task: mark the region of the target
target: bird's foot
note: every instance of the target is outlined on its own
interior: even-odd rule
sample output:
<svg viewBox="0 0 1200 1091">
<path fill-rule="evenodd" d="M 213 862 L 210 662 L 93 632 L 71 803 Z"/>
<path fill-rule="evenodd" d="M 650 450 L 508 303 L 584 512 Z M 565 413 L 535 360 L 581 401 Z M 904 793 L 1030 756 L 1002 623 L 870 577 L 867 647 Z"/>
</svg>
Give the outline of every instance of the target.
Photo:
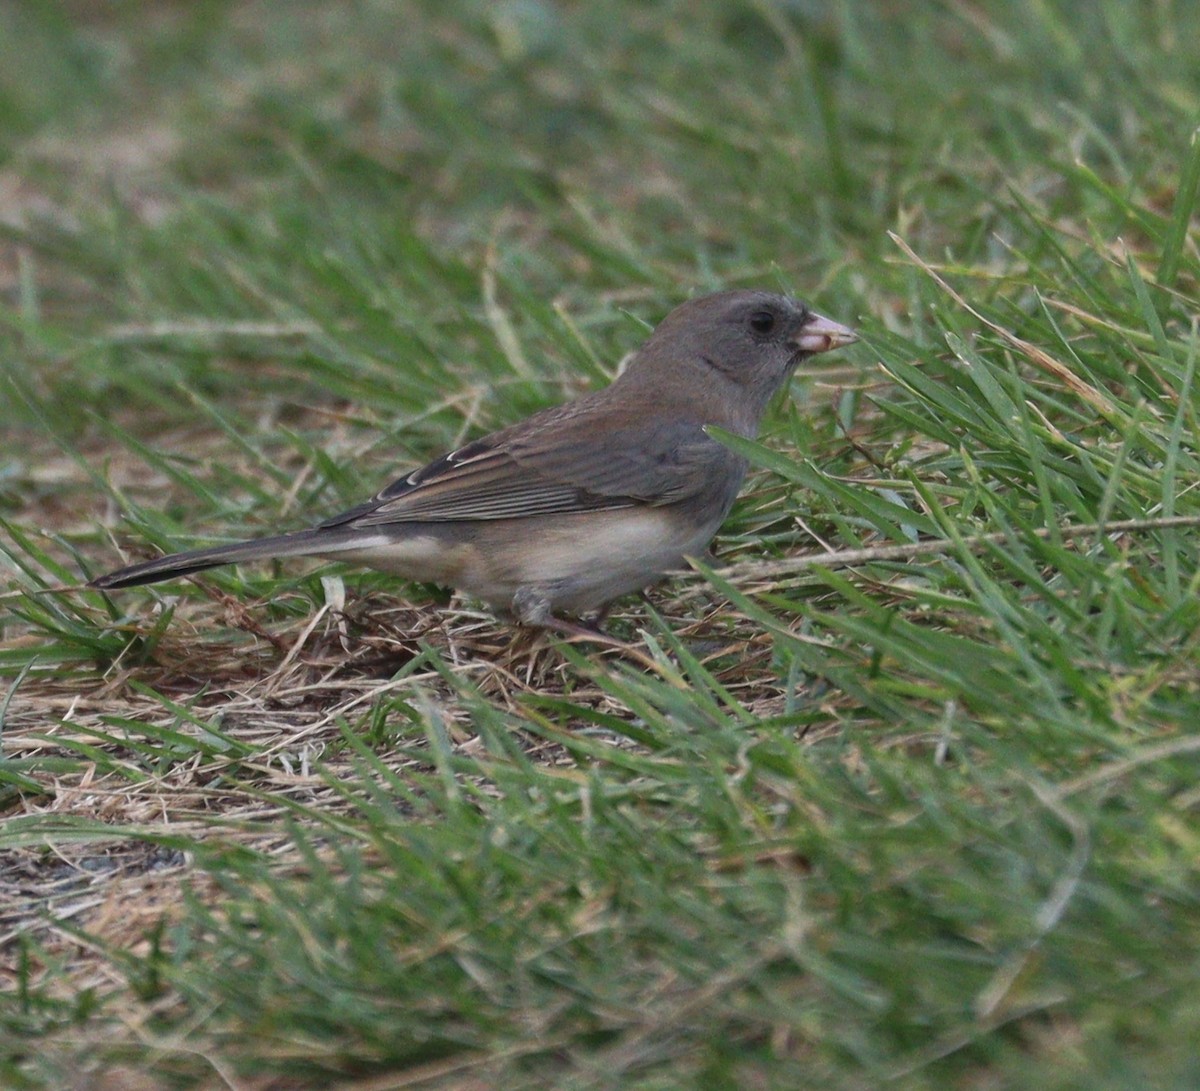
<svg viewBox="0 0 1200 1091">
<path fill-rule="evenodd" d="M 521 625 L 544 630 L 575 640 L 610 647 L 632 655 L 640 660 L 646 657 L 630 644 L 606 633 L 600 626 L 608 613 L 607 605 L 591 620 L 570 620 L 559 617 L 551 613 L 549 596 L 537 588 L 524 587 L 518 590 L 511 603 L 512 613 Z"/>
</svg>

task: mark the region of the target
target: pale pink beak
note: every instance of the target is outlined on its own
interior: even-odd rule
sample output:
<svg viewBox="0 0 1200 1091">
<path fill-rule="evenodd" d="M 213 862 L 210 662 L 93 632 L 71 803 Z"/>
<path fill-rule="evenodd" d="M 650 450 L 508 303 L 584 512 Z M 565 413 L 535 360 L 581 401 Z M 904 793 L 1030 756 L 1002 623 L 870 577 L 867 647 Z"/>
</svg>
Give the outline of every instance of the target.
<svg viewBox="0 0 1200 1091">
<path fill-rule="evenodd" d="M 812 313 L 792 342 L 798 351 L 808 354 L 822 353 L 843 347 L 858 341 L 858 335 L 851 329 L 818 314 Z"/>
</svg>

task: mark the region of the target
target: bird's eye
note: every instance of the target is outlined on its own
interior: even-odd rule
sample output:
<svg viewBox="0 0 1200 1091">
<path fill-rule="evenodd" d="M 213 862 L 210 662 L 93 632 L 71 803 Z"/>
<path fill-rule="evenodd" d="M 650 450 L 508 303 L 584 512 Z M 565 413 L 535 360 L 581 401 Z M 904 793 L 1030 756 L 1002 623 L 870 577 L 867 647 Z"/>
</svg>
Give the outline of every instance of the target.
<svg viewBox="0 0 1200 1091">
<path fill-rule="evenodd" d="M 776 316 L 770 311 L 762 310 L 753 313 L 750 317 L 749 322 L 750 327 L 755 333 L 764 335 L 769 333 L 774 329 L 776 322 Z"/>
</svg>

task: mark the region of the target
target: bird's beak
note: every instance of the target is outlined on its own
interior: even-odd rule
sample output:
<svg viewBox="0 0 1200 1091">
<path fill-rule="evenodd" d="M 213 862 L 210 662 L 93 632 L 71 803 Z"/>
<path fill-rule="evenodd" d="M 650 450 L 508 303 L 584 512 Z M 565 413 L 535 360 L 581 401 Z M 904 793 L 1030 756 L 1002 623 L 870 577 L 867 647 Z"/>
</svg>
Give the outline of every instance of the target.
<svg viewBox="0 0 1200 1091">
<path fill-rule="evenodd" d="M 858 335 L 851 329 L 818 314 L 812 313 L 793 338 L 792 344 L 798 352 L 809 354 L 822 353 L 843 347 L 858 341 Z"/>
</svg>

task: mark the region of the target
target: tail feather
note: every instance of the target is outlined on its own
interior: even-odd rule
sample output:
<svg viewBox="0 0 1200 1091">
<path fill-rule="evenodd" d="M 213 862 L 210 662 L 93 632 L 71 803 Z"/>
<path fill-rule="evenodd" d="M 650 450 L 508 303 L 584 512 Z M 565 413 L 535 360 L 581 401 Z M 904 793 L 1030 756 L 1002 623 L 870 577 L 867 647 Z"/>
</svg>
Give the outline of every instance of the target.
<svg viewBox="0 0 1200 1091">
<path fill-rule="evenodd" d="M 333 553 L 353 545 L 352 536 L 314 529 L 222 546 L 210 547 L 182 552 L 131 565 L 97 577 L 89 581 L 89 586 L 101 589 L 116 589 L 137 586 L 188 575 L 217 566 L 249 560 Z"/>
</svg>

